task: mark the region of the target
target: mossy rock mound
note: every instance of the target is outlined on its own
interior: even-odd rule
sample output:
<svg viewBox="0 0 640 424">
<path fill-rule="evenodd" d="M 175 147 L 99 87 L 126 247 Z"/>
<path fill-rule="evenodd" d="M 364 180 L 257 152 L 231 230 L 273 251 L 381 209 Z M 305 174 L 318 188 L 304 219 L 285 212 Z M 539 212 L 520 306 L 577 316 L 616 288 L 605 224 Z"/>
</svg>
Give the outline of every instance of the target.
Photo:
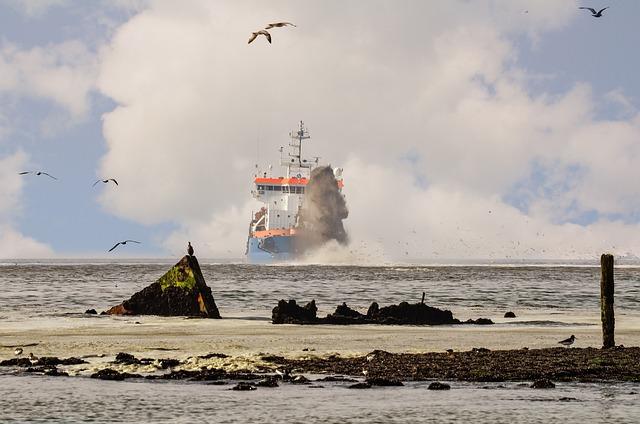
<svg viewBox="0 0 640 424">
<path fill-rule="evenodd" d="M 206 284 L 196 257 L 187 255 L 182 259 L 157 281 L 136 293 L 128 300 L 107 310 L 103 314 L 116 315 L 149 315 L 172 316 L 194 316 L 206 318 L 221 318 L 210 288 Z"/>
</svg>

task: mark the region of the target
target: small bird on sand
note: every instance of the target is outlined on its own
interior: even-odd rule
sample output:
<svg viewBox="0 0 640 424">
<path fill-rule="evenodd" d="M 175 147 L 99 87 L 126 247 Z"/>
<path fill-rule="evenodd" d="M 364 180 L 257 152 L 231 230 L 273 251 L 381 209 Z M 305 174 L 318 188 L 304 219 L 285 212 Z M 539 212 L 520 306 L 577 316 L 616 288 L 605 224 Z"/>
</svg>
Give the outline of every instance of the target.
<svg viewBox="0 0 640 424">
<path fill-rule="evenodd" d="M 187 252 L 189 256 L 193 256 L 194 252 L 194 250 L 189 240 L 188 245 L 188 247 Z"/>
<path fill-rule="evenodd" d="M 118 186 L 118 182 L 115 179 L 111 178 L 110 179 L 98 180 L 91 186 L 94 186 L 100 182 L 105 183 L 109 183 L 107 182 L 112 181 L 117 186 Z"/>
<path fill-rule="evenodd" d="M 248 39 L 248 44 L 249 44 L 255 40 L 259 35 L 264 35 L 270 44 L 271 44 L 271 35 L 268 31 L 264 30 L 259 30 L 261 31 L 253 32 L 252 34 L 249 40 Z"/>
<path fill-rule="evenodd" d="M 270 29 L 278 27 L 278 28 L 281 27 L 292 26 L 296 27 L 296 25 L 292 23 L 288 22 L 274 22 L 276 23 L 271 23 L 266 26 L 265 29 Z"/>
<path fill-rule="evenodd" d="M 571 335 L 570 337 L 564 340 L 558 342 L 558 343 L 566 346 L 569 347 L 573 344 L 576 338 L 574 335 Z"/>
<path fill-rule="evenodd" d="M 57 178 L 45 172 L 41 171 L 22 171 L 24 172 L 20 172 L 19 175 L 33 174 L 37 176 L 44 175 L 45 175 L 55 180 L 57 180 Z"/>
<path fill-rule="evenodd" d="M 114 251 L 113 250 L 120 245 L 125 245 L 129 242 L 138 243 L 136 244 L 141 244 L 141 242 L 133 240 L 127 240 L 116 243 L 110 250 L 109 248 L 108 252 Z"/>
<path fill-rule="evenodd" d="M 19 356 L 23 353 L 23 349 L 19 347 L 14 350 L 14 354 L 17 356 Z"/>
<path fill-rule="evenodd" d="M 592 13 L 592 17 L 594 17 L 598 18 L 603 16 L 602 13 L 605 10 L 609 8 L 610 7 L 606 7 L 598 11 L 597 12 L 594 8 L 586 7 L 579 7 L 579 9 L 583 9 L 588 10 Z"/>
</svg>

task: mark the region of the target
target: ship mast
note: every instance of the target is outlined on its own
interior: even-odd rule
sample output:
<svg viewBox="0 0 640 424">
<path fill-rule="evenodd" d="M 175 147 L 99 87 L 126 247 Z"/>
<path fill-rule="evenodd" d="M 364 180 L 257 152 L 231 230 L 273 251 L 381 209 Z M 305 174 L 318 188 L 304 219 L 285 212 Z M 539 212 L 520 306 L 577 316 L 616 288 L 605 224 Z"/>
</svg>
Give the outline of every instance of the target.
<svg viewBox="0 0 640 424">
<path fill-rule="evenodd" d="M 309 134 L 302 121 L 300 121 L 299 129 L 295 132 L 290 132 L 291 141 L 289 145 L 292 149 L 292 152 L 288 153 L 289 159 L 288 161 L 282 161 L 282 165 L 287 165 L 287 177 L 291 178 L 293 171 L 299 171 L 303 169 L 311 169 L 312 165 L 310 162 L 302 157 L 302 141 L 310 138 Z M 301 172 L 297 172 L 298 175 Z"/>
</svg>

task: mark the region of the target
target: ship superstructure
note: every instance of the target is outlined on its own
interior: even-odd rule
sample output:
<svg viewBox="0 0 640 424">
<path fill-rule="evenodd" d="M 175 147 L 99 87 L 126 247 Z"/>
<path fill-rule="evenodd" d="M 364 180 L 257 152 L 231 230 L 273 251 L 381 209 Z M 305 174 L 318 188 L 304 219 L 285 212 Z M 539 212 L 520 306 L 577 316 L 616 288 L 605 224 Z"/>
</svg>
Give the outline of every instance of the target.
<svg viewBox="0 0 640 424">
<path fill-rule="evenodd" d="M 309 133 L 301 120 L 298 130 L 290 133 L 290 141 L 287 149 L 280 147 L 280 162 L 282 174 L 277 176 L 272 174 L 272 167 L 267 171 L 258 171 L 254 176 L 254 186 L 252 190 L 252 196 L 264 204 L 258 211 L 253 214 L 250 224 L 246 255 L 249 261 L 256 263 L 288 261 L 294 259 L 302 253 L 296 244 L 295 239 L 299 221 L 299 214 L 303 204 L 306 189 L 312 170 L 319 164 L 319 157 L 315 157 L 311 160 L 304 157 L 302 152 L 303 142 L 310 139 Z M 341 169 L 334 170 L 340 189 L 342 186 Z"/>
</svg>

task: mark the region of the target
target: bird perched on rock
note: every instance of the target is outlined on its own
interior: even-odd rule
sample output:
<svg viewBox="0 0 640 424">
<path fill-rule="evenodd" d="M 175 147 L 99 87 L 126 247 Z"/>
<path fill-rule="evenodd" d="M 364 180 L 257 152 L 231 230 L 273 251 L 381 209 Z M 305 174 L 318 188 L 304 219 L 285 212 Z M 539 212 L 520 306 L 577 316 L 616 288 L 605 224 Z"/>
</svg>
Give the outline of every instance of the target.
<svg viewBox="0 0 640 424">
<path fill-rule="evenodd" d="M 594 8 L 586 7 L 579 7 L 579 9 L 583 9 L 588 10 L 592 13 L 592 17 L 594 17 L 598 18 L 603 16 L 602 13 L 605 10 L 609 8 L 607 7 L 606 7 L 598 11 L 597 12 Z"/>
<path fill-rule="evenodd" d="M 111 178 L 109 179 L 98 180 L 92 185 L 94 186 L 100 182 L 107 183 L 110 181 L 112 181 L 117 186 L 118 186 L 118 182 L 115 179 Z"/>
<path fill-rule="evenodd" d="M 126 240 L 124 241 L 116 243 L 110 250 L 109 248 L 108 252 L 110 252 L 114 250 L 114 249 L 120 245 L 125 245 L 129 242 L 131 242 L 135 243 L 140 244 L 141 242 L 133 240 Z"/>
<path fill-rule="evenodd" d="M 574 335 L 571 335 L 570 337 L 564 340 L 558 342 L 558 343 L 566 346 L 569 347 L 573 344 L 576 338 Z"/>
<path fill-rule="evenodd" d="M 292 26 L 296 27 L 296 25 L 289 22 L 274 22 L 276 23 L 271 23 L 266 26 L 265 29 L 270 29 L 278 27 L 278 28 L 281 27 Z"/>
<path fill-rule="evenodd" d="M 253 32 L 252 34 L 249 40 L 248 39 L 248 44 L 249 44 L 255 40 L 259 35 L 264 35 L 270 44 L 271 44 L 271 35 L 268 31 L 264 30 L 259 30 L 261 31 Z"/>
<path fill-rule="evenodd" d="M 194 252 L 194 250 L 190 242 L 188 242 L 188 247 L 187 252 L 189 256 L 193 256 Z"/>
<path fill-rule="evenodd" d="M 57 178 L 45 172 L 41 171 L 23 171 L 25 172 L 20 172 L 19 175 L 33 174 L 37 176 L 44 175 L 45 175 L 55 180 L 57 180 Z"/>
</svg>

